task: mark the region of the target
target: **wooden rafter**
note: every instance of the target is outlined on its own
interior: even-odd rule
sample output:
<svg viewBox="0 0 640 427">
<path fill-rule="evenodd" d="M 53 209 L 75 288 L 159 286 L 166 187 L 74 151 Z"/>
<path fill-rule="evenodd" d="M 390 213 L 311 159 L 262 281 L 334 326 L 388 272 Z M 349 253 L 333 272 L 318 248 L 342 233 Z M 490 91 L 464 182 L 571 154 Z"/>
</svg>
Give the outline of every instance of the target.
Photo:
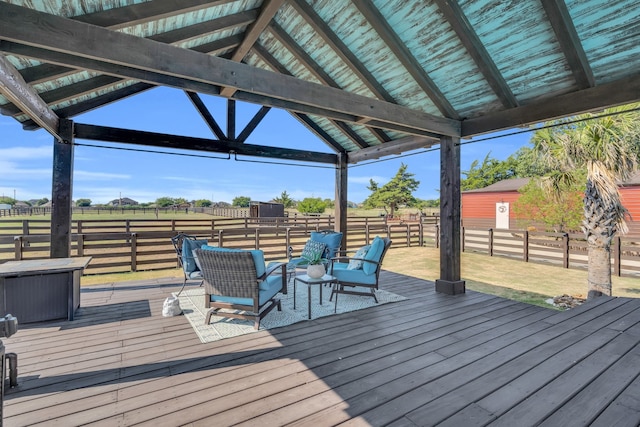
<svg viewBox="0 0 640 427">
<path fill-rule="evenodd" d="M 218 86 L 232 86 L 245 93 L 245 98 L 261 99 L 260 104 L 279 107 L 305 113 L 323 112 L 322 116 L 350 118 L 342 121 L 355 121 L 360 117 L 371 117 L 372 126 L 402 131 L 413 134 L 422 134 L 426 132 L 459 135 L 459 122 L 431 115 L 394 104 L 377 100 L 262 70 L 256 69 L 246 65 L 85 24 L 5 3 L 0 3 L 0 39 L 33 46 L 32 55 L 48 56 L 47 52 L 64 53 L 64 64 L 140 80 L 145 82 L 177 87 L 203 93 L 219 95 Z M 84 40 L 100 39 L 103 43 L 88 45 Z"/>
<path fill-rule="evenodd" d="M 257 41 L 260 35 L 268 25 L 282 5 L 285 0 L 266 0 L 263 5 L 258 18 L 253 22 L 245 33 L 243 41 L 234 51 L 230 59 L 237 62 L 243 61 L 242 60 Z M 220 91 L 221 96 L 230 97 L 235 93 L 236 89 L 231 87 L 225 87 Z"/>
<path fill-rule="evenodd" d="M 155 0 L 152 2 L 144 2 L 118 8 L 101 11 L 76 17 L 75 19 L 79 21 L 113 29 L 120 29 L 152 22 L 159 19 L 166 18 L 232 2 L 233 0 Z"/>
<path fill-rule="evenodd" d="M 456 0 L 435 0 L 435 2 L 452 28 L 456 33 L 459 39 L 478 67 L 490 86 L 506 108 L 513 108 L 519 105 L 517 100 L 481 41 L 473 29 Z"/>
<path fill-rule="evenodd" d="M 58 140 L 62 140 L 59 131 L 59 125 L 60 119 L 46 104 L 39 96 L 23 79 L 15 67 L 2 55 L 0 55 L 0 93 L 29 117 L 40 126 L 46 130 Z"/>
<path fill-rule="evenodd" d="M 315 31 L 333 50 L 341 59 L 367 87 L 376 97 L 387 102 L 396 103 L 396 101 L 380 83 L 375 78 L 362 63 L 348 48 L 335 33 L 317 14 L 304 0 L 291 0 L 290 3 Z"/>
<path fill-rule="evenodd" d="M 595 86 L 595 79 L 588 60 L 564 0 L 541 0 L 542 4 L 559 43 L 579 88 L 584 89 Z"/>
<path fill-rule="evenodd" d="M 460 119 L 459 115 L 444 95 L 430 78 L 416 59 L 396 33 L 382 16 L 370 0 L 351 0 L 355 5 L 404 67 L 444 116 L 455 119 Z"/>
</svg>

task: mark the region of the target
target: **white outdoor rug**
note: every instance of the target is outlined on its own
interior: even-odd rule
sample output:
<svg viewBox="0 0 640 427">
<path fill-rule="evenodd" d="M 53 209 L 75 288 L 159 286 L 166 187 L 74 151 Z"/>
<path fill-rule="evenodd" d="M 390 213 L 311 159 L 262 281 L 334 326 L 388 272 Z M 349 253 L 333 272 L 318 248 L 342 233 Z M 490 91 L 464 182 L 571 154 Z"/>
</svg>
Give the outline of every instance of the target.
<svg viewBox="0 0 640 427">
<path fill-rule="evenodd" d="M 255 332 L 253 321 L 212 316 L 210 325 L 205 325 L 204 321 L 208 310 L 204 308 L 204 289 L 201 287 L 193 289 L 186 289 L 179 295 L 180 305 L 184 314 L 203 343 L 209 342 Z M 293 280 L 289 285 L 287 295 L 278 294 L 282 305 L 282 312 L 275 308 L 263 318 L 260 324 L 260 330 L 270 329 L 308 320 L 308 300 L 307 285 L 299 283 L 296 287 L 296 310 L 293 309 Z M 379 290 L 375 292 L 379 302 L 377 305 L 372 297 L 357 296 L 340 294 L 338 302 L 337 313 L 343 313 L 362 309 L 378 305 L 405 300 L 405 297 L 387 291 Z M 311 289 L 312 299 L 312 319 L 334 315 L 334 303 L 329 301 L 331 293 L 331 287 L 327 286 L 323 287 L 323 304 L 319 306 L 319 294 L 318 285 L 313 285 Z"/>
</svg>

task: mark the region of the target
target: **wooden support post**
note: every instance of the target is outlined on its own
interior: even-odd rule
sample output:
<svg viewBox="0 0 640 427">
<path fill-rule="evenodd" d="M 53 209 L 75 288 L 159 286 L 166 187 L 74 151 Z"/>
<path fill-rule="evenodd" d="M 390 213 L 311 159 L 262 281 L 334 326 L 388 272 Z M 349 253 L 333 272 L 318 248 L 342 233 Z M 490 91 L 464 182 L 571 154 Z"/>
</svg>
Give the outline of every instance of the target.
<svg viewBox="0 0 640 427">
<path fill-rule="evenodd" d="M 563 238 L 563 267 L 568 269 L 569 267 L 569 235 L 566 233 L 564 233 Z"/>
<path fill-rule="evenodd" d="M 347 248 L 347 180 L 348 172 L 347 163 L 348 159 L 346 153 L 340 153 L 338 156 L 338 162 L 336 166 L 335 200 L 335 223 L 334 230 L 343 233 L 343 237 L 340 246 L 343 250 Z"/>
<path fill-rule="evenodd" d="M 72 193 L 74 152 L 73 139 L 73 121 L 60 118 L 59 131 L 62 141 L 54 139 L 53 162 L 52 195 L 51 235 L 50 258 L 70 258 L 71 250 Z"/>
<path fill-rule="evenodd" d="M 440 205 L 441 209 L 440 238 L 440 278 L 436 280 L 436 291 L 442 293 L 453 295 L 465 293 L 465 282 L 460 279 L 461 239 L 461 204 L 460 181 L 460 141 L 458 137 L 442 136 L 440 140 Z"/>
<path fill-rule="evenodd" d="M 529 231 L 525 229 L 523 239 L 523 261 L 525 262 L 529 262 Z"/>
</svg>

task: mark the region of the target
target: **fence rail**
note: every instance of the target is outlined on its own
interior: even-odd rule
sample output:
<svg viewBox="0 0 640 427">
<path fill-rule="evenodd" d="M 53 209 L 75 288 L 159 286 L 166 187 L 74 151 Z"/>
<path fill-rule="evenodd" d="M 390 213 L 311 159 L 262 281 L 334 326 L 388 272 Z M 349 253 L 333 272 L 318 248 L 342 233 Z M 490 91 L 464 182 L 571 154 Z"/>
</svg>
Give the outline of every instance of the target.
<svg viewBox="0 0 640 427">
<path fill-rule="evenodd" d="M 582 234 L 535 232 L 530 232 L 526 230 L 507 230 L 463 228 L 461 236 L 462 251 L 482 253 L 492 256 L 500 256 L 520 259 L 526 262 L 549 263 L 567 268 L 586 268 L 588 263 L 587 242 Z M 615 237 L 612 245 L 611 256 L 612 273 L 618 276 L 636 276 L 640 274 L 640 241 L 634 237 Z"/>
<path fill-rule="evenodd" d="M 90 274 L 174 268 L 178 265 L 170 238 L 180 232 L 186 233 L 208 240 L 210 244 L 229 248 L 262 249 L 267 260 L 285 259 L 291 246 L 295 255 L 300 253 L 311 231 L 333 229 L 335 224 L 335 217 L 235 218 L 154 220 L 150 219 L 79 220 L 72 223 L 71 256 L 89 256 L 93 258 L 85 272 Z M 379 217 L 348 217 L 347 250 L 354 250 L 370 241 L 376 234 L 391 237 L 395 246 L 412 246 L 435 245 L 437 233 L 436 219 L 428 217 L 425 221 L 392 221 Z M 45 220 L 24 219 L 15 221 L 7 220 L 0 221 L 0 261 L 48 258 L 50 246 L 50 222 Z"/>
</svg>

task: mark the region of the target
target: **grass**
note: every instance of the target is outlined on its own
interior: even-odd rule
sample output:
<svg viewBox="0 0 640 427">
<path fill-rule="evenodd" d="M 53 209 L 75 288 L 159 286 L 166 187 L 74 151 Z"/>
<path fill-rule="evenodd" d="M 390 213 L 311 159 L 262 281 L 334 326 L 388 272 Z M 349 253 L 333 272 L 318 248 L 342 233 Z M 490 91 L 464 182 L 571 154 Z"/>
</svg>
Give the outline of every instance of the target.
<svg viewBox="0 0 640 427">
<path fill-rule="evenodd" d="M 465 252 L 461 258 L 461 275 L 469 289 L 537 305 L 547 306 L 546 299 L 565 294 L 577 297 L 585 297 L 587 293 L 587 270 L 567 269 L 547 264 L 527 263 L 517 260 Z M 414 248 L 391 248 L 384 261 L 384 269 L 429 280 L 434 280 L 439 277 L 439 250 L 434 248 L 418 247 Z M 632 297 L 640 297 L 640 282 L 637 278 L 613 276 L 613 296 Z"/>
<path fill-rule="evenodd" d="M 536 305 L 550 307 L 546 300 L 555 296 L 566 294 L 583 298 L 587 292 L 587 272 L 583 270 L 565 269 L 557 266 L 524 262 L 517 260 L 472 253 L 463 253 L 461 261 L 461 275 L 468 289 Z M 384 261 L 384 269 L 398 273 L 433 281 L 439 277 L 439 250 L 435 248 L 419 247 L 389 249 Z M 83 276 L 82 285 L 90 285 L 133 280 L 148 280 L 172 277 L 182 281 L 182 272 L 176 269 L 143 272 L 121 273 Z M 617 277 L 613 276 L 613 295 L 625 297 L 640 297 L 640 279 L 629 277 Z"/>
</svg>

